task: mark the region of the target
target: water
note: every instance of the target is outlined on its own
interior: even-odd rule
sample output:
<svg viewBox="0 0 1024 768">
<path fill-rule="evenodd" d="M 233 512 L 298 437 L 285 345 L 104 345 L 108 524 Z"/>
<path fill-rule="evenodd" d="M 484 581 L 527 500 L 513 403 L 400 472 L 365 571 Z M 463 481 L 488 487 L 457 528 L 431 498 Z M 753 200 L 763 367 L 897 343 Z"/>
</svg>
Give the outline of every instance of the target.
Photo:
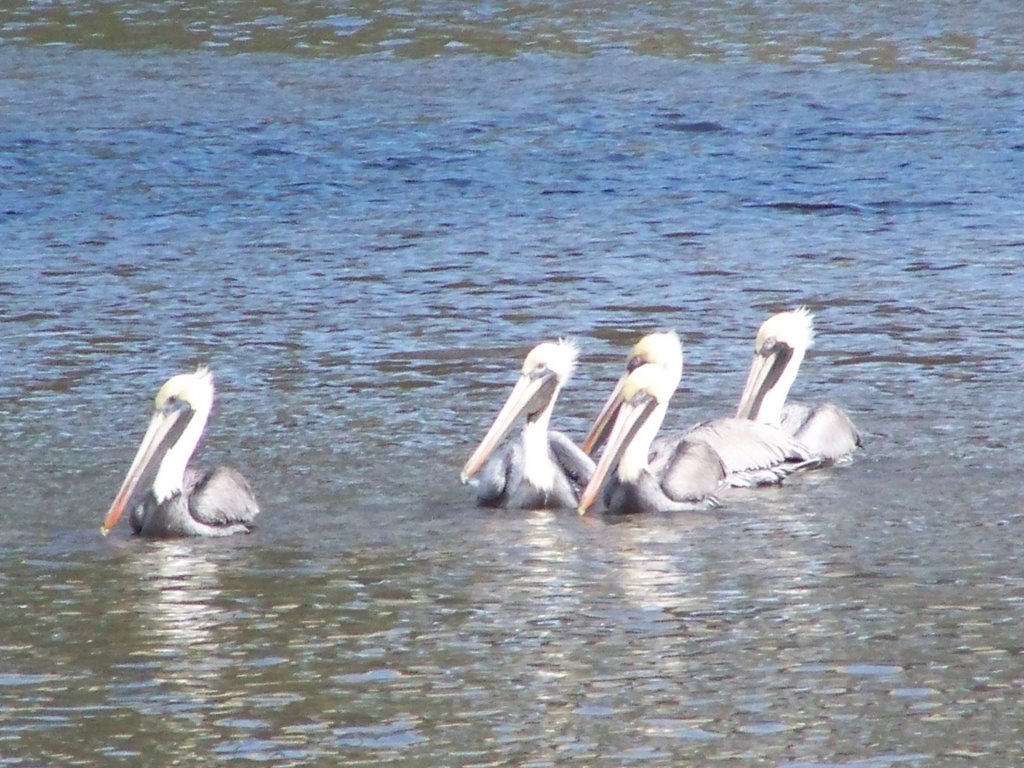
<svg viewBox="0 0 1024 768">
<path fill-rule="evenodd" d="M 155 763 L 494 765 L 739 763 L 788 766 L 1007 765 L 1020 761 L 1022 730 L 1021 420 L 1024 95 L 1016 3 L 873 5 L 863 9 L 835 3 L 470 6 L 441 2 L 403 5 L 79 4 L 0 6 L 0 324 L 0 659 L 0 766 Z M 579 372 L 558 403 L 557 425 L 580 436 L 617 377 L 629 344 L 650 328 L 675 327 L 686 341 L 688 367 L 668 421 L 682 425 L 735 408 L 756 328 L 768 313 L 803 302 L 816 311 L 819 337 L 793 394 L 840 401 L 865 433 L 867 447 L 852 465 L 801 478 L 780 489 L 732 494 L 715 514 L 580 519 L 574 514 L 477 511 L 457 472 L 503 400 L 525 352 L 540 339 L 573 334 L 584 348 Z M 257 533 L 229 541 L 148 542 L 97 532 L 165 378 L 203 361 L 216 371 L 219 395 L 200 461 L 234 463 L 251 479 L 264 510 Z"/>
</svg>

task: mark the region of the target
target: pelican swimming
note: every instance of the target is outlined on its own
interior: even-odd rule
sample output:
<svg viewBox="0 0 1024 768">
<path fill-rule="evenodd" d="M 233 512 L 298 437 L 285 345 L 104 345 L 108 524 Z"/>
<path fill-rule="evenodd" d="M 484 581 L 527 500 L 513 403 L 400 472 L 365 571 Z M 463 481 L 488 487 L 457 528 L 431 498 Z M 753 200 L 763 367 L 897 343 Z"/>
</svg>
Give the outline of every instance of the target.
<svg viewBox="0 0 1024 768">
<path fill-rule="evenodd" d="M 562 433 L 549 430 L 550 419 L 559 392 L 573 372 L 578 354 L 575 344 L 567 340 L 541 343 L 526 356 L 519 379 L 491 427 L 462 470 L 461 479 L 464 484 L 480 470 L 477 498 L 479 505 L 517 509 L 574 508 L 578 500 L 578 489 L 588 482 L 594 468 L 593 461 Z M 527 415 L 520 440 L 511 440 L 495 454 L 495 450 L 521 414 Z"/>
<path fill-rule="evenodd" d="M 203 472 L 187 466 L 201 438 L 212 407 L 214 395 L 213 376 L 207 368 L 201 367 L 194 373 L 177 375 L 168 380 L 158 392 L 155 402 L 155 410 L 144 438 L 101 528 L 104 535 L 112 529 L 127 508 L 132 509 L 128 520 L 135 534 L 157 537 L 218 536 L 249 532 L 258 507 L 249 485 L 239 472 L 226 466 Z"/>
<path fill-rule="evenodd" d="M 801 362 L 814 341 L 813 316 L 804 306 L 794 310 L 778 313 L 769 318 L 761 325 L 755 340 L 755 351 L 737 411 L 737 417 L 777 426 L 803 443 L 814 456 L 826 462 L 836 462 L 848 457 L 862 443 L 859 433 L 847 414 L 832 402 L 824 402 L 812 408 L 798 403 L 786 403 L 787 396 L 797 376 Z"/>
<path fill-rule="evenodd" d="M 619 398 L 607 445 L 589 482 L 580 497 L 578 511 L 583 515 L 596 499 L 603 485 L 605 504 L 610 513 L 625 513 L 705 509 L 717 505 L 716 493 L 726 486 L 727 470 L 720 457 L 706 442 L 690 440 L 688 435 L 665 441 L 651 449 L 667 410 L 669 401 L 678 384 L 671 371 L 653 364 L 643 364 L 624 376 L 616 390 Z M 613 469 L 614 474 L 606 485 L 605 480 Z"/>
<path fill-rule="evenodd" d="M 725 468 L 728 484 L 737 487 L 745 487 L 778 483 L 795 470 L 805 468 L 812 455 L 799 441 L 776 426 L 738 418 L 719 418 L 698 424 L 685 433 L 684 437 L 690 442 L 705 442 L 720 458 Z M 631 372 L 649 363 L 666 371 L 666 380 L 673 383 L 669 394 L 678 386 L 683 371 L 683 351 L 678 335 L 673 332 L 657 332 L 643 337 L 632 349 L 627 359 L 626 371 L 620 379 L 581 446 L 584 451 L 590 453 L 603 441 L 623 401 L 622 390 Z M 675 438 L 665 438 L 674 444 L 679 438 L 678 434 Z M 660 449 L 659 443 L 655 443 L 655 451 Z"/>
<path fill-rule="evenodd" d="M 627 358 L 625 371 L 619 379 L 588 434 L 580 446 L 583 451 L 590 455 L 605 442 L 622 400 L 621 395 L 623 386 L 630 373 L 645 364 L 656 365 L 666 370 L 677 387 L 682 375 L 683 360 L 681 343 L 677 334 L 671 331 L 647 334 L 632 347 Z"/>
</svg>

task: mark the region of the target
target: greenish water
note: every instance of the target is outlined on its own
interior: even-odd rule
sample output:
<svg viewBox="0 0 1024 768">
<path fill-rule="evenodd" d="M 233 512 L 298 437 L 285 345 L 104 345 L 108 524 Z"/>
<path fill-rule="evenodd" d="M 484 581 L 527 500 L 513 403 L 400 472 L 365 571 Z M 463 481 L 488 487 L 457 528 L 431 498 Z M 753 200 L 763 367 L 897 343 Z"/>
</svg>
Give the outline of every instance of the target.
<svg viewBox="0 0 1024 768">
<path fill-rule="evenodd" d="M 234 53 L 283 53 L 291 55 L 341 57 L 373 53 L 418 58 L 470 53 L 507 57 L 529 54 L 591 54 L 605 50 L 716 63 L 744 61 L 782 66 L 865 65 L 884 71 L 908 68 L 982 68 L 1008 71 L 1021 69 L 1019 7 L 1009 0 L 989 0 L 966 7 L 957 2 L 880 2 L 854 5 L 836 0 L 823 2 L 687 2 L 615 3 L 571 2 L 514 4 L 498 2 L 452 3 L 445 0 L 385 3 L 287 2 L 240 3 L 221 0 L 217 2 L 116 3 L 86 2 L 0 4 L 0 40 L 37 45 L 68 44 L 82 47 L 126 51 L 217 50 Z"/>
</svg>

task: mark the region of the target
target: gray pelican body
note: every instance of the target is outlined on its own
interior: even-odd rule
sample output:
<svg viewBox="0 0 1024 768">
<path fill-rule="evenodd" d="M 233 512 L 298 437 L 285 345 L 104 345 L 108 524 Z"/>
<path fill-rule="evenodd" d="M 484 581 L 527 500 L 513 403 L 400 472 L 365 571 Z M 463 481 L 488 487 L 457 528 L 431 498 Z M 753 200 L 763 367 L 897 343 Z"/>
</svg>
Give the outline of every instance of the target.
<svg viewBox="0 0 1024 768">
<path fill-rule="evenodd" d="M 706 444 L 718 455 L 725 469 L 728 484 L 735 487 L 747 487 L 779 483 L 792 472 L 805 467 L 813 457 L 800 441 L 777 426 L 739 418 L 721 418 L 698 424 L 683 434 L 661 439 L 654 443 L 655 452 L 660 453 L 665 449 L 664 443 L 674 447 L 682 438 L 688 442 Z M 646 335 L 633 348 L 628 359 L 626 373 L 619 381 L 581 447 L 589 453 L 603 441 L 622 401 L 621 392 L 625 381 L 632 371 L 648 364 L 662 368 L 673 383 L 673 391 L 682 377 L 683 355 L 680 340 L 674 332 L 662 332 Z"/>
<path fill-rule="evenodd" d="M 706 443 L 692 440 L 687 436 L 661 441 L 654 447 L 653 442 L 666 414 L 669 401 L 678 383 L 671 373 L 660 366 L 645 363 L 626 375 L 618 388 L 619 402 L 606 447 L 591 479 L 581 496 L 578 511 L 583 515 L 593 503 L 604 484 L 604 505 L 612 514 L 621 514 L 708 509 L 718 505 L 716 493 L 726 486 L 727 471 L 719 455 Z"/>
<path fill-rule="evenodd" d="M 737 418 L 720 418 L 698 424 L 686 433 L 686 439 L 707 444 L 719 455 L 726 470 L 728 484 L 734 487 L 750 487 L 777 484 L 783 481 L 789 474 L 819 464 L 800 439 L 774 426 Z"/>
<path fill-rule="evenodd" d="M 786 403 L 788 394 L 797 376 L 801 362 L 814 340 L 813 316 L 806 308 L 800 307 L 795 310 L 776 314 L 766 320 L 759 329 L 755 342 L 755 352 L 737 411 L 737 417 L 776 426 L 797 439 L 820 461 L 829 463 L 846 460 L 863 443 L 857 429 L 844 411 L 833 403 L 826 401 L 812 407 L 798 403 Z"/>
<path fill-rule="evenodd" d="M 167 381 L 156 396 L 154 413 L 144 438 L 117 495 L 106 516 L 101 531 L 106 535 L 116 524 L 126 508 L 130 509 L 129 522 L 135 534 L 151 537 L 220 536 L 249 532 L 259 509 L 249 485 L 241 474 L 231 468 L 223 467 L 202 471 L 187 466 L 201 438 L 212 407 L 214 392 L 212 374 L 201 366 L 194 374 L 180 374 Z"/>
<path fill-rule="evenodd" d="M 477 503 L 483 506 L 517 509 L 548 509 L 577 507 L 579 489 L 589 481 L 594 468 L 592 460 L 562 433 L 549 430 L 550 419 L 558 394 L 573 372 L 578 352 L 573 342 L 561 340 L 539 344 L 528 354 L 516 385 L 489 430 L 462 470 L 461 477 L 463 484 L 479 472 Z M 526 414 L 526 422 L 519 438 L 497 447 L 521 414 Z"/>
<path fill-rule="evenodd" d="M 481 506 L 514 509 L 571 509 L 577 505 L 579 492 L 593 472 L 593 462 L 563 433 L 552 430 L 547 431 L 547 459 L 559 470 L 551 473 L 551 484 L 543 488 L 538 481 L 526 476 L 527 466 L 526 458 L 530 443 L 525 428 L 519 439 L 505 443 L 486 463 L 478 474 L 477 501 Z"/>
</svg>

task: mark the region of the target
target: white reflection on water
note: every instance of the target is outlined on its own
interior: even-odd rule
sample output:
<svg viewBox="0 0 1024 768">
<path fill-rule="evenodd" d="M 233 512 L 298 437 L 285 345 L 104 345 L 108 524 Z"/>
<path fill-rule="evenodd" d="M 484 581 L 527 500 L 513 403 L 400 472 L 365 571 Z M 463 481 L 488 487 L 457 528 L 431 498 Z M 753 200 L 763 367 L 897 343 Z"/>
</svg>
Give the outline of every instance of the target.
<svg viewBox="0 0 1024 768">
<path fill-rule="evenodd" d="M 206 698 L 214 694 L 210 684 L 228 663 L 220 649 L 223 639 L 217 630 L 230 628 L 231 623 L 217 600 L 221 593 L 219 564 L 193 542 L 158 542 L 140 549 L 128 567 L 139 586 L 138 615 L 144 626 L 141 633 L 147 640 L 137 654 L 156 657 L 165 671 L 167 681 L 187 689 L 193 698 Z"/>
<path fill-rule="evenodd" d="M 668 515 L 639 524 L 634 521 L 627 521 L 613 528 L 618 537 L 617 550 L 608 553 L 612 573 L 623 593 L 636 608 L 643 611 L 692 610 L 708 609 L 711 600 L 701 587 L 700 576 L 704 569 L 703 557 L 699 551 L 685 543 L 698 529 L 717 523 L 715 514 L 688 514 Z"/>
</svg>

